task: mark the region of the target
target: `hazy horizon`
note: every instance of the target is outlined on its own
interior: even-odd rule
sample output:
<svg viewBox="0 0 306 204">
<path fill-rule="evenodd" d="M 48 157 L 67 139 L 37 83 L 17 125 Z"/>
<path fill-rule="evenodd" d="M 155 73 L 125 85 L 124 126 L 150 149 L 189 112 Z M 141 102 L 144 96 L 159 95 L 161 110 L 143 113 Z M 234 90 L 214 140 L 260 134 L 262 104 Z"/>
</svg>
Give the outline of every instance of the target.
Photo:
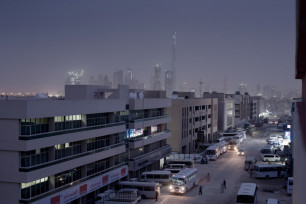
<svg viewBox="0 0 306 204">
<path fill-rule="evenodd" d="M 295 1 L 279 0 L 266 1 L 262 0 L 250 1 L 238 0 L 228 1 L 224 0 L 216 1 L 190 0 L 139 0 L 89 1 L 0 1 L 0 8 L 0 66 L 1 70 L 0 81 L 0 92 L 54 92 L 63 90 L 67 71 L 84 69 L 83 85 L 89 82 L 89 77 L 108 74 L 109 79 L 112 79 L 112 72 L 133 68 L 135 77 L 142 82 L 149 83 L 155 64 L 161 64 L 163 69 L 169 69 L 171 64 L 172 44 L 171 40 L 173 33 L 177 33 L 176 59 L 177 81 L 177 88 L 184 82 L 188 83 L 188 88 L 198 88 L 200 79 L 204 82 L 203 90 L 209 87 L 210 91 L 224 91 L 224 79 L 226 75 L 229 93 L 235 91 L 241 82 L 248 82 L 248 90 L 253 93 L 259 83 L 262 87 L 266 85 L 272 86 L 284 92 L 293 89 L 300 89 L 302 83 L 295 78 Z"/>
</svg>

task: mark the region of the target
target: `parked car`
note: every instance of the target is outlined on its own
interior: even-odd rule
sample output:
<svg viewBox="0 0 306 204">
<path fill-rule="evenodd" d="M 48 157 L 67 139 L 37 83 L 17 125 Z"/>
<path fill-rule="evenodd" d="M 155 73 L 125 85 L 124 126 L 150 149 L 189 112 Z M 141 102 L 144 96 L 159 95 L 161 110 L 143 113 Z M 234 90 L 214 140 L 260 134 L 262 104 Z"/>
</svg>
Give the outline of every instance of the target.
<svg viewBox="0 0 306 204">
<path fill-rule="evenodd" d="M 262 157 L 262 161 L 269 162 L 279 162 L 281 160 L 280 156 L 279 156 L 275 154 L 263 154 Z"/>
</svg>

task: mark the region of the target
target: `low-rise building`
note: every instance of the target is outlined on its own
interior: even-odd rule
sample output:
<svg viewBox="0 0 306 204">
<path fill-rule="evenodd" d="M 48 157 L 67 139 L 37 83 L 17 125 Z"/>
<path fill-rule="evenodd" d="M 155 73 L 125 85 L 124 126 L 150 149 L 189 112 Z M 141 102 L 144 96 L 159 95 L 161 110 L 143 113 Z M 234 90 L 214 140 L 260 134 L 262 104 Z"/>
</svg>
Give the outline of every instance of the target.
<svg viewBox="0 0 306 204">
<path fill-rule="evenodd" d="M 169 113 L 171 117 L 171 121 L 168 126 L 172 132 L 172 136 L 168 139 L 168 143 L 172 146 L 172 150 L 176 152 L 183 153 L 193 153 L 198 147 L 198 143 L 210 143 L 214 141 L 217 136 L 218 120 L 218 99 L 214 98 L 205 99 L 201 98 L 195 98 L 194 93 L 192 92 L 176 92 L 172 97 L 172 104 L 169 109 Z"/>
</svg>

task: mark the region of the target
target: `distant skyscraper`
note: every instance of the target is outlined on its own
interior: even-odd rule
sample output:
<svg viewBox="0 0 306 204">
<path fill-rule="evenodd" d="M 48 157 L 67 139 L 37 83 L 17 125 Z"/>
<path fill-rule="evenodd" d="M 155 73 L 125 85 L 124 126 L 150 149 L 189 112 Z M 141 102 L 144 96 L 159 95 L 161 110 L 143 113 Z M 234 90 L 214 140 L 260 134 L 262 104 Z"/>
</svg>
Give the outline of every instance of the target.
<svg viewBox="0 0 306 204">
<path fill-rule="evenodd" d="M 172 81 L 173 85 L 172 84 L 173 89 L 171 90 L 176 90 L 176 63 L 175 65 L 176 61 L 176 31 L 172 37 L 173 41 L 172 48 L 172 64 L 171 62 L 172 75 L 173 83 Z"/>
<path fill-rule="evenodd" d="M 262 95 L 261 85 L 259 84 L 257 84 L 256 89 L 256 95 Z"/>
<path fill-rule="evenodd" d="M 112 83 L 113 82 L 109 81 L 107 74 L 106 74 L 103 79 L 103 85 L 104 85 L 110 88 L 112 87 Z"/>
<path fill-rule="evenodd" d="M 83 74 L 83 70 L 82 69 L 80 73 L 79 73 L 76 71 L 71 71 L 67 73 L 66 80 L 66 85 L 80 85 L 81 83 L 82 78 Z"/>
<path fill-rule="evenodd" d="M 157 65 L 154 67 L 154 82 L 153 89 L 156 90 L 161 90 L 161 66 L 160 68 L 159 64 L 155 64 Z"/>
<path fill-rule="evenodd" d="M 98 76 L 97 85 L 103 85 L 104 83 L 102 74 L 101 74 Z M 107 79 L 108 81 L 108 78 L 106 74 Z"/>
<path fill-rule="evenodd" d="M 90 76 L 89 83 L 89 85 L 96 85 L 96 80 L 95 82 L 94 76 Z"/>
<path fill-rule="evenodd" d="M 130 89 L 133 85 L 133 70 L 129 68 L 128 68 L 126 77 L 125 78 L 125 84 L 128 85 L 129 85 Z"/>
<path fill-rule="evenodd" d="M 123 71 L 121 70 L 118 71 L 113 73 L 113 88 L 118 88 L 118 85 L 122 85 L 124 84 L 123 81 Z"/>
<path fill-rule="evenodd" d="M 165 90 L 168 97 L 170 97 L 172 95 L 173 89 L 173 72 L 170 70 L 166 70 L 165 73 Z"/>
<path fill-rule="evenodd" d="M 241 94 L 245 94 L 243 93 L 248 92 L 247 89 L 247 83 L 243 83 L 243 82 L 239 85 L 238 90 L 238 92 L 239 90 Z"/>
</svg>

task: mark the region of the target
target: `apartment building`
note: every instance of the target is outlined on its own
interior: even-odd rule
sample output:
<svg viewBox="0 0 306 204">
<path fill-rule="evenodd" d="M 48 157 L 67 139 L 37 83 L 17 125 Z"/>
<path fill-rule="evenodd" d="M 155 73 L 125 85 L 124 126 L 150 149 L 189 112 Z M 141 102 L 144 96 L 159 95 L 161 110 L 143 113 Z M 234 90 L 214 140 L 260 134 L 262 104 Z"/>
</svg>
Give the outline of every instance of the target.
<svg viewBox="0 0 306 204">
<path fill-rule="evenodd" d="M 264 112 L 264 105 L 263 98 L 260 96 L 251 96 L 250 99 L 250 119 L 253 121 L 258 121 L 259 119 L 259 115 Z"/>
<path fill-rule="evenodd" d="M 195 98 L 194 92 L 175 92 L 172 98 L 172 104 L 170 109 L 169 107 L 169 113 L 171 117 L 171 122 L 167 125 L 172 132 L 172 136 L 168 139 L 168 143 L 172 146 L 172 150 L 176 152 L 187 154 L 192 153 L 198 148 L 198 143 L 209 143 L 213 142 L 216 138 L 218 122 L 218 100 L 215 98 L 206 99 L 200 98 Z"/>
<path fill-rule="evenodd" d="M 117 89 L 106 89 L 100 86 L 75 85 L 65 87 L 65 100 L 31 98 L 0 100 L 0 161 L 2 165 L 0 172 L 0 194 L 2 203 L 89 203 L 94 201 L 96 194 L 113 188 L 118 181 L 127 179 L 129 173 L 142 168 L 153 168 L 152 165 L 158 166 L 159 162 L 171 151 L 171 147 L 166 143 L 166 139 L 171 136 L 166 124 L 170 119 L 167 117 L 165 108 L 171 105 L 169 100 L 162 99 L 162 93 L 155 93 L 138 92 L 138 99 L 135 90 L 129 90 L 127 86 L 121 86 Z M 137 135 L 127 134 L 133 130 L 144 129 L 144 134 Z M 155 156 L 153 160 L 145 163 L 145 158 Z M 140 112 L 145 113 L 142 118 L 138 118 Z M 145 98 L 152 96 L 159 96 L 160 100 L 156 98 Z"/>
<path fill-rule="evenodd" d="M 250 96 L 247 91 L 243 94 L 241 94 L 238 90 L 235 94 L 231 94 L 235 101 L 235 127 L 243 127 L 245 123 L 249 121 L 250 119 Z"/>
<path fill-rule="evenodd" d="M 299 101 L 294 103 L 292 108 L 293 116 L 292 114 L 293 124 L 293 154 L 293 174 L 294 182 L 293 191 L 293 195 L 292 203 L 304 203 L 306 199 L 305 188 L 306 179 L 305 175 L 306 161 L 305 157 L 306 157 L 306 105 L 306 45 L 306 2 L 301 0 L 297 0 L 296 3 L 297 8 L 296 11 L 297 13 L 296 18 L 296 31 L 297 35 L 296 44 L 296 59 L 295 78 L 302 80 L 302 97 Z"/>
<path fill-rule="evenodd" d="M 167 113 L 167 108 L 171 107 L 171 100 L 166 97 L 166 91 L 154 91 L 130 90 L 129 105 L 129 120 L 128 124 L 129 128 L 128 133 L 128 148 L 129 160 L 128 162 L 130 175 L 133 177 L 139 178 L 142 172 L 159 169 L 162 167 L 166 156 L 170 155 L 172 151 L 171 146 L 167 144 L 167 140 L 172 135 L 167 125 L 170 121 L 170 117 Z"/>
<path fill-rule="evenodd" d="M 221 133 L 228 129 L 233 128 L 235 125 L 235 114 L 234 116 L 235 110 L 235 103 L 234 96 L 229 94 L 220 93 L 214 92 L 210 93 L 208 92 L 204 92 L 203 94 L 203 98 L 217 98 L 218 100 L 218 132 Z"/>
</svg>

